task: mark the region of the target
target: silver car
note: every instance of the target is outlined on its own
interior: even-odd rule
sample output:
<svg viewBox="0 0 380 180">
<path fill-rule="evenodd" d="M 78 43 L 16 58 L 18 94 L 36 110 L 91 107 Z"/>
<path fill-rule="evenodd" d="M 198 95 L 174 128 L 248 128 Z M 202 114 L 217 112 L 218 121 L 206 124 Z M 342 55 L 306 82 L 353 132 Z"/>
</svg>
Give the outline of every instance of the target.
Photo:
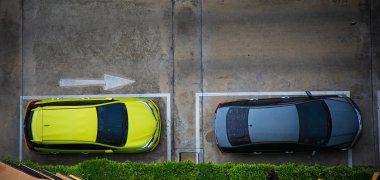
<svg viewBox="0 0 380 180">
<path fill-rule="evenodd" d="M 279 153 L 277 152 L 291 153 L 299 151 L 322 151 L 345 150 L 352 148 L 356 143 L 362 131 L 362 117 L 359 109 L 352 99 L 343 95 L 313 96 L 307 91 L 308 96 L 242 100 L 231 102 L 220 103 L 215 112 L 215 135 L 217 145 L 222 152 L 241 153 L 252 153 L 259 154 L 268 152 Z"/>
</svg>

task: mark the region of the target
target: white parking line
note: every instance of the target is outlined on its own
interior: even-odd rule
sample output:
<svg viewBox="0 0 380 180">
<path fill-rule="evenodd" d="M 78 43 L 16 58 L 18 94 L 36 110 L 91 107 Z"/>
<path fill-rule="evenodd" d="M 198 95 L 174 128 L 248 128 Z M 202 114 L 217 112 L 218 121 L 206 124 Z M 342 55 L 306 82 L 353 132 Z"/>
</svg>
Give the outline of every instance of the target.
<svg viewBox="0 0 380 180">
<path fill-rule="evenodd" d="M 19 161 L 22 161 L 23 153 L 23 122 L 24 104 L 24 100 L 44 99 L 55 98 L 94 98 L 113 97 L 117 98 L 118 97 L 134 97 L 155 98 L 163 97 L 161 98 L 166 98 L 166 125 L 167 135 L 166 133 L 167 139 L 167 161 L 171 161 L 171 106 L 171 97 L 170 93 L 149 93 L 145 94 L 108 94 L 86 95 L 60 95 L 38 96 L 20 96 L 20 119 L 19 126 L 20 130 L 19 135 Z"/>
<path fill-rule="evenodd" d="M 202 93 L 196 93 L 202 96 L 214 97 L 219 96 L 295 96 L 304 95 L 306 94 L 305 91 L 286 91 L 282 92 L 222 92 Z M 311 94 L 316 95 L 329 95 L 344 94 L 349 97 L 350 95 L 350 91 L 310 91 Z"/>
<path fill-rule="evenodd" d="M 196 152 L 197 154 L 196 163 L 202 162 L 204 162 L 199 160 L 204 158 L 203 157 L 199 157 L 200 151 L 200 140 L 201 142 L 200 135 L 200 122 L 199 103 L 199 97 L 203 95 L 200 93 L 196 93 L 195 105 L 196 115 L 195 113 L 196 121 L 196 133 L 195 131 L 196 137 Z"/>
<path fill-rule="evenodd" d="M 305 91 L 286 91 L 282 92 L 281 91 L 277 92 L 220 92 L 200 93 L 196 93 L 195 96 L 195 106 L 196 128 L 196 133 L 195 131 L 196 137 L 196 151 L 198 155 L 197 163 L 202 162 L 203 162 L 204 159 L 203 154 L 203 148 L 201 148 L 202 137 L 200 136 L 201 132 L 201 126 L 200 128 L 201 121 L 203 121 L 200 117 L 200 108 L 199 110 L 200 105 L 198 104 L 200 104 L 199 100 L 201 96 L 204 97 L 212 97 L 233 96 L 299 96 L 306 95 Z M 309 91 L 314 95 L 336 95 L 343 94 L 349 97 L 350 97 L 350 91 Z M 348 166 L 352 167 L 352 152 L 350 149 L 348 152 Z"/>
<path fill-rule="evenodd" d="M 348 167 L 352 167 L 351 168 L 353 167 L 352 156 L 352 149 L 351 149 L 347 150 L 348 155 L 347 153 L 348 161 Z"/>
<path fill-rule="evenodd" d="M 167 120 L 166 124 L 167 136 L 167 161 L 171 161 L 171 149 L 172 151 L 171 142 L 171 97 L 170 93 L 165 93 L 166 97 L 166 112 Z"/>
<path fill-rule="evenodd" d="M 20 98 L 20 102 L 19 102 L 20 107 L 19 118 L 20 116 L 19 129 L 19 161 L 22 161 L 22 152 L 23 136 L 23 125 L 22 121 L 24 109 L 23 103 L 23 99 L 21 95 Z"/>
<path fill-rule="evenodd" d="M 378 152 L 380 157 L 380 91 L 377 91 L 377 109 L 378 123 L 377 121 L 378 125 L 378 149 L 379 147 Z M 379 160 L 380 162 L 380 158 L 379 156 Z"/>
</svg>

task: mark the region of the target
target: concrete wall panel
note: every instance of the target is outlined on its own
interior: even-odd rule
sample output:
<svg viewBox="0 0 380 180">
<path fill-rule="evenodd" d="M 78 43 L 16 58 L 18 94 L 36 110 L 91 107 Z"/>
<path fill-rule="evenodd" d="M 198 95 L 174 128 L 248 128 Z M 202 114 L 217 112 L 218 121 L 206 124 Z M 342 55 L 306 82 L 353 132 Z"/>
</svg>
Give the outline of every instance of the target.
<svg viewBox="0 0 380 180">
<path fill-rule="evenodd" d="M 23 95 L 60 95 L 71 94 L 75 95 L 88 94 L 166 93 L 172 92 L 172 65 L 171 16 L 172 8 L 170 0 L 150 1 L 121 1 L 117 0 L 103 1 L 84 1 L 80 0 L 68 1 L 64 0 L 50 1 L 31 0 L 24 2 L 24 9 L 23 54 L 24 64 L 23 78 L 24 90 Z M 48 155 L 39 155 L 24 149 L 24 160 L 31 160 L 42 163 L 60 163 L 69 164 L 97 157 L 105 157 L 115 160 L 123 161 L 127 160 L 140 161 L 166 161 L 166 124 L 164 121 L 161 142 L 156 150 L 150 153 L 128 155 L 124 154 L 106 155 L 62 155 L 58 156 Z M 107 91 L 101 86 L 63 88 L 58 86 L 59 79 L 103 79 L 104 73 L 134 79 L 135 83 L 126 87 Z M 157 98 L 158 103 L 161 110 L 162 120 L 166 121 L 166 105 L 164 100 Z"/>
<path fill-rule="evenodd" d="M 195 101 L 195 93 L 200 92 L 202 87 L 201 64 L 202 66 L 201 57 L 201 41 L 200 6 L 199 0 L 187 0 L 183 1 L 175 1 L 174 8 L 174 33 L 173 35 L 175 48 L 174 53 L 174 96 L 175 100 L 174 131 L 175 148 L 195 148 L 195 111 L 194 107 Z"/>
<path fill-rule="evenodd" d="M 68 1 L 61 0 L 55 1 L 38 1 L 34 0 L 24 2 L 24 46 L 25 74 L 24 78 L 25 88 L 25 95 L 48 94 L 70 94 L 101 93 L 103 88 L 71 89 L 59 88 L 57 84 L 61 78 L 80 78 L 101 79 L 104 73 L 128 77 L 138 81 L 132 86 L 115 92 L 157 92 L 161 90 L 166 92 L 170 90 L 171 71 L 170 34 L 171 28 L 170 24 L 171 8 L 170 1 L 165 0 L 159 1 Z M 50 91 L 44 92 L 48 86 Z M 160 69 L 169 69 L 164 72 Z"/>
<path fill-rule="evenodd" d="M 18 109 L 19 105 L 18 101 L 21 90 L 21 73 L 22 69 L 21 62 L 22 61 L 21 56 L 22 40 L 21 33 L 22 29 L 21 22 L 21 5 L 19 1 L 11 1 L 1 0 L 0 3 L 0 88 L 1 86 L 0 95 L 0 139 L 0 159 L 9 158 L 17 158 L 19 125 L 18 122 Z"/>
<path fill-rule="evenodd" d="M 377 143 L 373 135 L 375 131 L 371 106 L 372 102 L 371 65 L 370 51 L 369 5 L 367 1 L 355 1 L 203 1 L 203 48 L 204 88 L 205 92 L 225 91 L 229 92 L 248 91 L 286 91 L 309 90 L 351 90 L 351 96 L 363 110 L 365 125 L 362 138 L 353 152 L 354 165 L 376 164 L 377 160 L 373 158 L 377 156 L 375 150 Z M 340 154 L 338 159 L 330 161 L 328 155 L 321 159 L 321 163 L 344 163 L 347 159 L 345 154 Z M 207 159 L 207 153 L 205 153 L 206 160 L 224 161 L 215 156 L 215 150 L 210 153 L 211 159 Z M 225 161 L 240 161 L 239 157 L 231 156 Z M 208 132 L 213 126 L 203 128 Z M 252 162 L 258 161 L 266 162 L 252 158 Z M 279 162 L 276 158 L 273 162 Z M 267 162 L 273 161 L 268 158 Z"/>
</svg>

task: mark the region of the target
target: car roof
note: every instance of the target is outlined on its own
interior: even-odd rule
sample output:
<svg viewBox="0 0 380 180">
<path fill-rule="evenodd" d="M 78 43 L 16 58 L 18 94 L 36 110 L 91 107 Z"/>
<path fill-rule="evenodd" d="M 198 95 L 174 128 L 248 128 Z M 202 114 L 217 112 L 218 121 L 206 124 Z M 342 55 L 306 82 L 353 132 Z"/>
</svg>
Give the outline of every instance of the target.
<svg viewBox="0 0 380 180">
<path fill-rule="evenodd" d="M 40 118 L 42 118 L 41 124 L 36 125 L 42 127 L 42 131 L 41 133 L 43 142 L 48 141 L 80 141 L 95 142 L 97 134 L 97 115 L 95 107 L 78 107 L 68 106 L 63 109 L 48 107 L 42 108 Z"/>
<path fill-rule="evenodd" d="M 298 142 L 299 136 L 299 122 L 298 113 L 295 105 L 284 106 L 263 108 L 252 108 L 249 110 L 248 121 L 249 132 L 251 139 L 252 143 L 277 142 Z"/>
</svg>

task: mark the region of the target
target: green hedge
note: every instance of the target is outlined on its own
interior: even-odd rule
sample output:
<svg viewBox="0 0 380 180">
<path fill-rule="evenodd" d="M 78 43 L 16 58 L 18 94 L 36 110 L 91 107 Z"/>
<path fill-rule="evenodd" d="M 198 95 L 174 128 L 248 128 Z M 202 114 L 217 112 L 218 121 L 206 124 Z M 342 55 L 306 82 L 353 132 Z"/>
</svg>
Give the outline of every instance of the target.
<svg viewBox="0 0 380 180">
<path fill-rule="evenodd" d="M 54 173 L 59 172 L 67 175 L 72 174 L 85 179 L 182 179 L 205 179 L 210 180 L 237 179 L 241 180 L 252 179 L 268 179 L 295 180 L 316 179 L 319 177 L 323 179 L 371 179 L 373 172 L 379 171 L 379 169 L 368 167 L 359 167 L 351 168 L 344 166 L 326 166 L 316 165 L 310 166 L 296 165 L 291 163 L 283 165 L 257 164 L 235 164 L 231 163 L 219 164 L 207 163 L 199 164 L 195 164 L 191 162 L 167 162 L 157 163 L 123 162 L 117 162 L 105 159 L 98 159 L 94 160 L 88 160 L 72 166 L 54 165 L 40 165 L 29 161 L 22 163 L 38 169 L 44 169 Z"/>
<path fill-rule="evenodd" d="M 274 170 L 278 176 L 279 179 L 301 180 L 306 179 L 316 179 L 317 176 L 323 179 L 340 179 L 367 180 L 371 179 L 373 172 L 380 170 L 378 169 L 367 167 L 359 167 L 351 168 L 344 166 L 323 166 L 319 165 L 307 166 L 298 166 L 294 164 L 289 164 L 283 165 L 274 166 Z"/>
</svg>

